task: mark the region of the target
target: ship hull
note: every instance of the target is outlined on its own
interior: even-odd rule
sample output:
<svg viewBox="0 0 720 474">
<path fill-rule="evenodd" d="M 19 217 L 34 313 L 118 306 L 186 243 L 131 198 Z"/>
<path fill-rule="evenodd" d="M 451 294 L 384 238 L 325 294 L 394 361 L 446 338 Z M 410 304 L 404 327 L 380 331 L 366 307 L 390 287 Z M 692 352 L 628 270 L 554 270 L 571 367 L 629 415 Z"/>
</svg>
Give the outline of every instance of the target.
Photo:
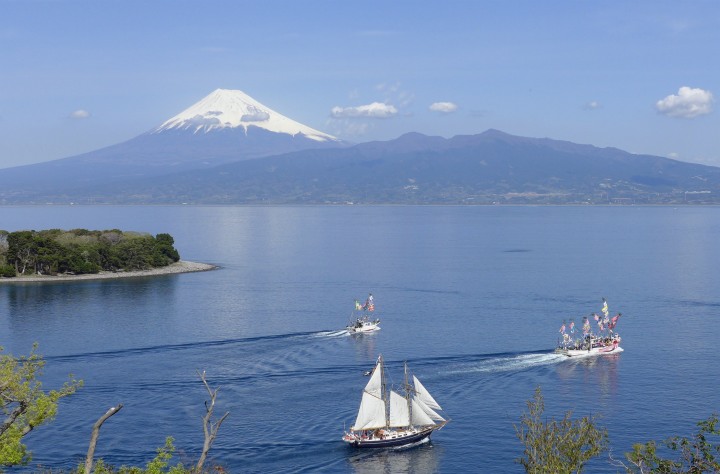
<svg viewBox="0 0 720 474">
<path fill-rule="evenodd" d="M 568 350 L 563 354 L 569 357 L 580 357 L 593 356 L 614 354 L 618 353 L 623 352 L 623 348 L 619 347 L 608 346 L 610 347 L 599 347 L 593 348 L 589 350 Z"/>
<path fill-rule="evenodd" d="M 437 427 L 430 427 L 419 431 L 395 436 L 391 435 L 381 439 L 377 438 L 363 439 L 355 435 L 345 436 L 342 440 L 350 445 L 357 448 L 386 448 L 402 446 L 413 444 L 424 440 L 430 436 Z"/>
<path fill-rule="evenodd" d="M 380 320 L 378 319 L 371 321 L 366 319 L 364 320 L 358 319 L 355 323 L 346 327 L 347 331 L 352 334 L 357 334 L 368 333 L 380 330 L 381 329 L 379 326 Z"/>
</svg>

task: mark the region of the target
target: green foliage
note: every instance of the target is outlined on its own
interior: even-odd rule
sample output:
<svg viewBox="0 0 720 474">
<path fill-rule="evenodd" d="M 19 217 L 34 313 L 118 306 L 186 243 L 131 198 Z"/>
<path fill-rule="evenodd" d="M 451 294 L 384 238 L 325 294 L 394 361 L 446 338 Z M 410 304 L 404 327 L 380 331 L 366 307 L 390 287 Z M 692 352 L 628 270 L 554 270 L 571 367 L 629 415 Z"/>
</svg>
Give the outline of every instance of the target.
<svg viewBox="0 0 720 474">
<path fill-rule="evenodd" d="M 8 264 L 0 263 L 0 277 L 4 277 L 9 278 L 14 277 L 16 276 L 16 272 L 14 266 Z"/>
<path fill-rule="evenodd" d="M 515 461 L 524 466 L 527 473 L 546 473 L 550 474 L 579 473 L 583 471 L 584 466 L 589 460 L 603 452 L 608 448 L 608 437 L 607 430 L 596 426 L 594 417 L 585 417 L 575 421 L 571 419 L 572 412 L 568 411 L 561 421 L 552 420 L 548 421 L 543 420 L 544 402 L 540 387 L 537 387 L 533 399 L 527 402 L 528 412 L 523 414 L 519 425 L 515 425 L 516 435 L 525 446 L 524 456 Z"/>
<path fill-rule="evenodd" d="M 180 259 L 179 254 L 174 247 L 174 240 L 172 236 L 166 233 L 156 234 L 156 254 L 160 254 L 163 255 L 173 262 L 176 262 Z"/>
<path fill-rule="evenodd" d="M 191 468 L 186 468 L 180 463 L 174 466 L 169 466 L 175 451 L 172 437 L 167 437 L 164 446 L 157 449 L 157 453 L 155 457 L 146 464 L 145 468 L 128 466 L 122 466 L 118 468 L 105 464 L 102 460 L 98 460 L 93 467 L 93 474 L 190 474 L 194 472 Z M 80 474 L 84 473 L 84 463 L 76 469 L 75 473 Z"/>
<path fill-rule="evenodd" d="M 141 270 L 168 265 L 179 260 L 180 256 L 174 246 L 174 239 L 168 234 L 158 234 L 155 238 L 148 234 L 120 231 L 116 229 L 101 231 L 92 231 L 84 229 L 75 229 L 68 231 L 57 229 L 39 231 L 24 231 L 12 232 L 0 231 L 0 276 L 7 277 L 29 274 L 77 274 L 96 273 L 100 271 Z"/>
<path fill-rule="evenodd" d="M 45 362 L 36 352 L 38 345 L 34 345 L 30 356 L 23 356 L 16 358 L 10 355 L 1 355 L 0 360 L 0 406 L 4 419 L 0 427 L 0 465 L 10 466 L 26 464 L 32 457 L 22 442 L 23 437 L 35 428 L 52 420 L 56 416 L 58 400 L 74 393 L 82 385 L 82 381 L 75 380 L 71 377 L 60 390 L 43 391 L 41 383 L 38 379 L 41 375 Z"/>
<path fill-rule="evenodd" d="M 712 473 L 720 472 L 720 431 L 718 415 L 713 413 L 707 420 L 697 423 L 698 431 L 689 438 L 676 436 L 670 438 L 665 441 L 665 446 L 672 451 L 679 453 L 679 459 L 664 459 L 658 455 L 656 443 L 652 441 L 642 444 L 634 444 L 632 452 L 624 454 L 631 465 L 626 467 L 626 471 L 630 473 L 648 473 L 677 474 L 684 473 L 689 474 Z M 715 445 L 709 440 L 715 439 Z"/>
</svg>

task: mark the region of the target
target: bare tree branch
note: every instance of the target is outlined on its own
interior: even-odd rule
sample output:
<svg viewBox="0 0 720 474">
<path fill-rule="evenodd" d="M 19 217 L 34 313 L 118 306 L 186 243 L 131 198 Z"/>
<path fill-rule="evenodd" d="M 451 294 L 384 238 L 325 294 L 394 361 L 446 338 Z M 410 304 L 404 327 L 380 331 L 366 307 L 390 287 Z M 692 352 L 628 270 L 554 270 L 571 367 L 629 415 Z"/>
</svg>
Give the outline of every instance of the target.
<svg viewBox="0 0 720 474">
<path fill-rule="evenodd" d="M 93 427 L 90 443 L 86 457 L 85 468 L 85 474 L 90 474 L 92 469 L 95 448 L 99 434 L 100 428 L 105 421 L 119 411 L 124 406 L 120 403 L 119 405 L 112 407 L 101 417 L 97 420 Z"/>
<path fill-rule="evenodd" d="M 196 466 L 196 472 L 200 473 L 201 472 L 208 453 L 217 435 L 218 430 L 223 422 L 229 414 L 227 411 L 217 422 L 213 423 L 211 419 L 213 414 L 217 393 L 219 389 L 212 390 L 206 380 L 205 371 L 201 373 L 197 371 L 210 397 L 210 401 L 205 401 L 206 414 L 203 418 L 204 437 L 205 437 L 202 454 L 201 455 Z"/>
</svg>

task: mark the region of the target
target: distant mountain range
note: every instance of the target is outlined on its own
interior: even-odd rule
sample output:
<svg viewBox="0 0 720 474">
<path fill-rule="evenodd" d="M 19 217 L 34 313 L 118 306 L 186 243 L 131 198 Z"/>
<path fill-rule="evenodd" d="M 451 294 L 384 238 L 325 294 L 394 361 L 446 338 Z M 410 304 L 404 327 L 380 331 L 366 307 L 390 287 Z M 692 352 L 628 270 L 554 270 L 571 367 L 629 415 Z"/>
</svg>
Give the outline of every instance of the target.
<svg viewBox="0 0 720 474">
<path fill-rule="evenodd" d="M 79 204 L 586 204 L 645 204 L 720 203 L 720 168 L 682 162 L 656 156 L 631 154 L 615 148 L 600 148 L 563 141 L 520 137 L 493 130 L 475 135 L 458 136 L 448 139 L 411 133 L 386 142 L 370 142 L 353 145 L 284 117 L 239 91 L 218 90 L 151 131 L 126 142 L 73 157 L 37 164 L 0 170 L 0 204 L 74 203 Z"/>
</svg>

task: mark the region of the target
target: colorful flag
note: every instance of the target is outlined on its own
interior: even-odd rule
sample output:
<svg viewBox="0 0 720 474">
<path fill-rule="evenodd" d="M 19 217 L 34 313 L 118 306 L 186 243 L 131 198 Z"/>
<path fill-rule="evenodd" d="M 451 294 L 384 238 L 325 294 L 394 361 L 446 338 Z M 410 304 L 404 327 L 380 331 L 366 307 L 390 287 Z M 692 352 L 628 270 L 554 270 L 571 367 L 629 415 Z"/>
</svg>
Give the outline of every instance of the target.
<svg viewBox="0 0 720 474">
<path fill-rule="evenodd" d="M 603 305 L 602 310 L 603 314 L 607 317 L 609 316 L 609 312 L 607 302 L 605 298 L 603 298 Z"/>
<path fill-rule="evenodd" d="M 574 321 L 571 321 L 569 325 L 570 331 L 570 333 L 574 333 L 575 331 L 575 325 Z"/>
<path fill-rule="evenodd" d="M 368 297 L 365 303 L 362 308 L 362 309 L 372 311 L 374 310 L 374 299 L 371 293 Z M 373 307 L 372 308 L 372 309 L 369 308 Z"/>
<path fill-rule="evenodd" d="M 621 315 L 621 313 L 616 314 L 611 320 L 609 325 L 609 329 L 613 330 L 615 327 L 619 318 Z"/>
<path fill-rule="evenodd" d="M 362 306 L 357 299 L 356 301 L 355 299 L 355 310 L 359 311 L 362 310 Z"/>
<path fill-rule="evenodd" d="M 561 333 L 565 333 L 566 329 L 566 328 L 564 321 L 559 331 Z"/>
</svg>

